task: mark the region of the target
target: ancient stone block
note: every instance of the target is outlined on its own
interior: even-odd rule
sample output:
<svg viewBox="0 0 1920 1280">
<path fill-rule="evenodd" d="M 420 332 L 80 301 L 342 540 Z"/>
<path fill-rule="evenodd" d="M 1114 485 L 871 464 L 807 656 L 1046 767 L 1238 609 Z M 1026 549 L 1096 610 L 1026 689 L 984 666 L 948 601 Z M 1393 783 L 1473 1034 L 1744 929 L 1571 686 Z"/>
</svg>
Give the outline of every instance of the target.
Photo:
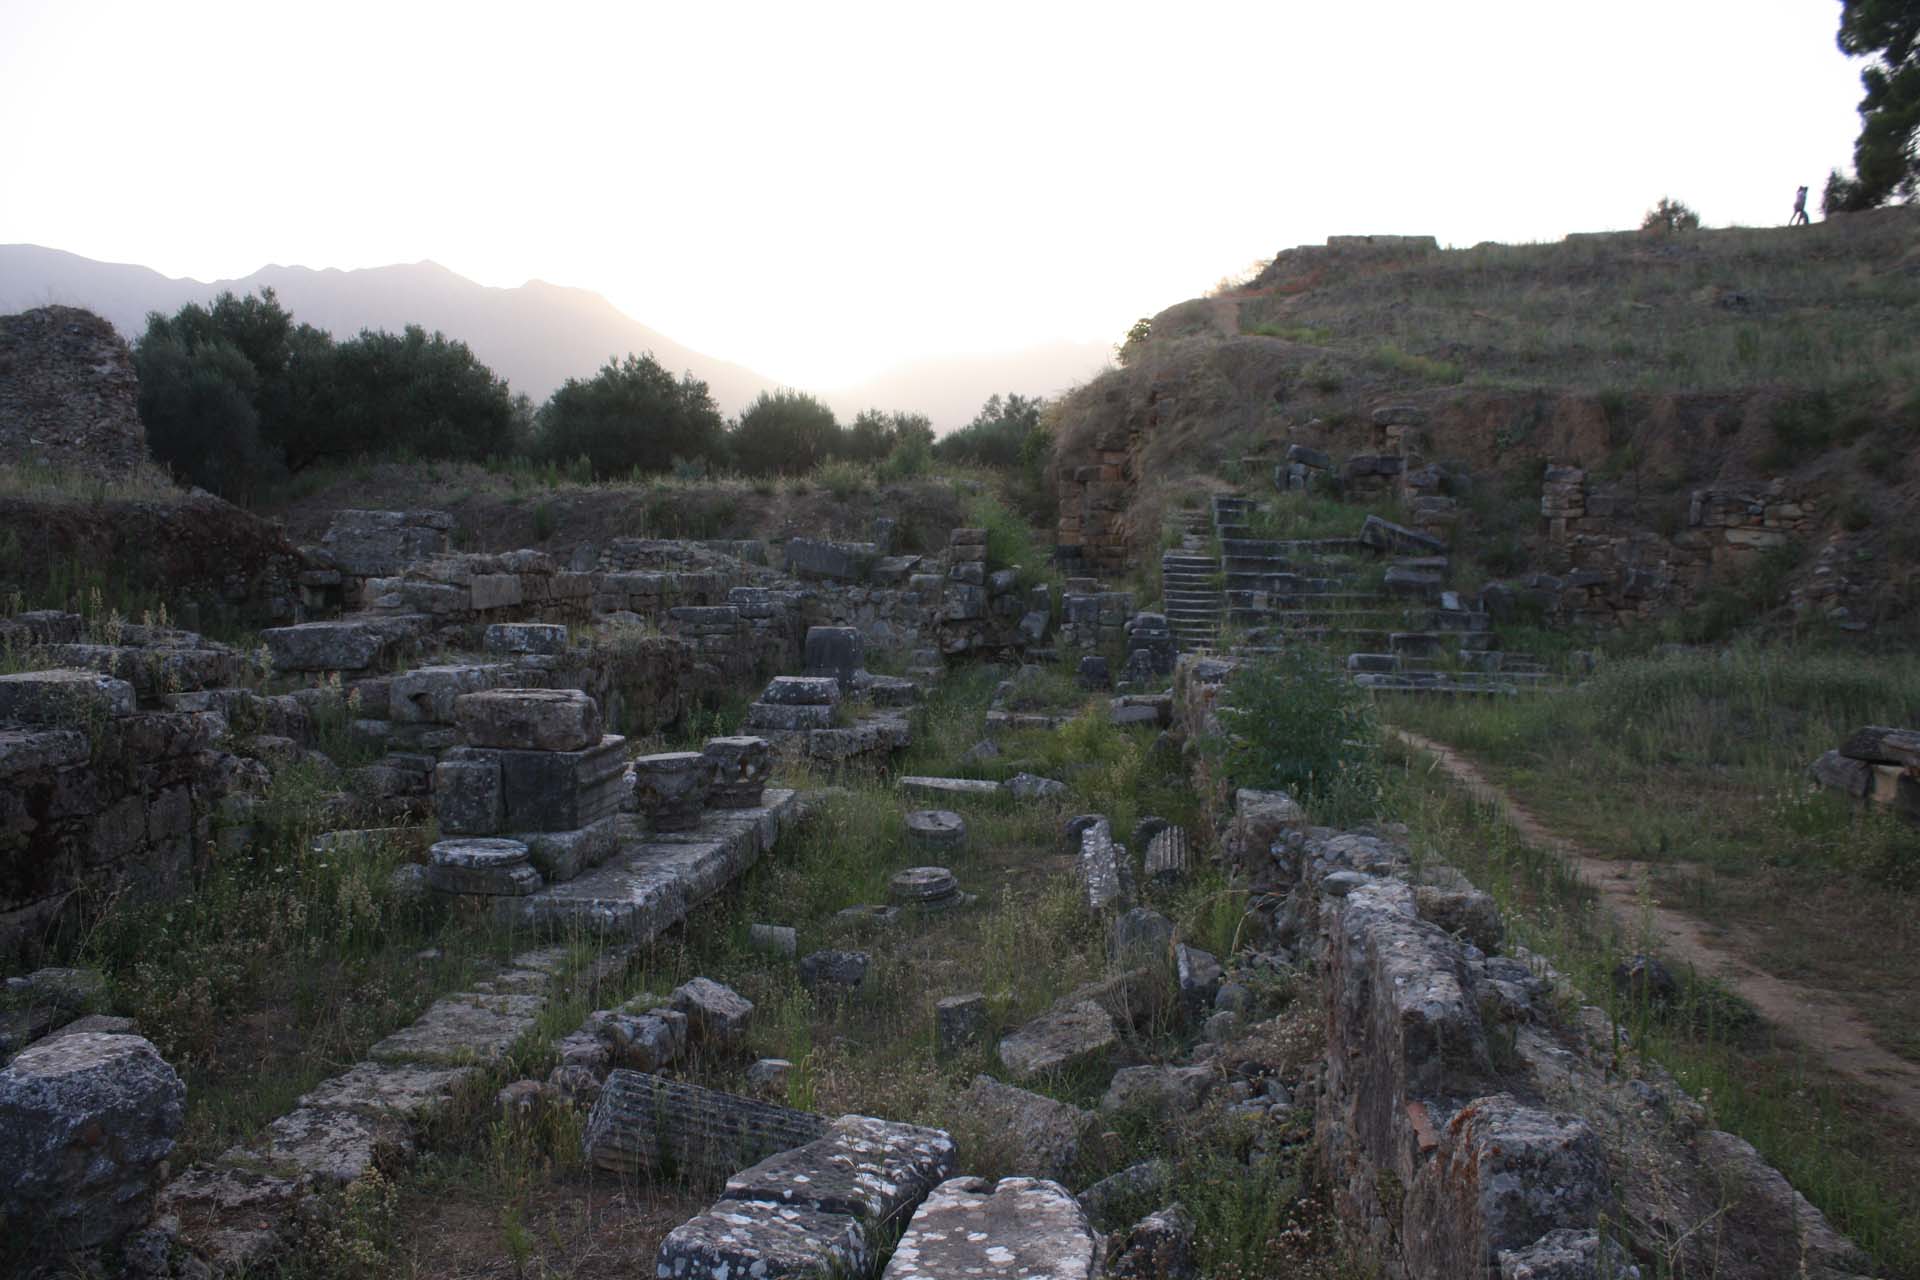
<svg viewBox="0 0 1920 1280">
<path fill-rule="evenodd" d="M 1095 1120 L 1094 1114 L 1062 1102 L 1005 1084 L 988 1075 L 979 1075 L 959 1100 L 960 1109 L 985 1133 L 991 1134 L 1008 1166 L 1036 1175 L 1064 1176 L 1078 1155 L 1080 1142 Z"/>
<path fill-rule="evenodd" d="M 635 810 L 647 816 L 655 831 L 683 831 L 698 827 L 713 776 L 714 760 L 700 752 L 669 752 L 638 757 L 633 761 Z"/>
<path fill-rule="evenodd" d="M 582 1146 L 588 1159 L 596 1168 L 625 1175 L 666 1168 L 681 1176 L 715 1173 L 729 1175 L 760 1160 L 818 1139 L 828 1128 L 824 1117 L 630 1070 L 613 1070 L 587 1124 Z"/>
<path fill-rule="evenodd" d="M 429 887 L 442 893 L 517 896 L 534 892 L 542 886 L 542 877 L 529 864 L 529 852 L 526 845 L 514 840 L 470 837 L 440 841 L 432 847 L 425 877 Z"/>
<path fill-rule="evenodd" d="M 434 775 L 434 797 L 435 815 L 442 831 L 450 835 L 493 835 L 504 830 L 505 810 L 501 769 L 497 758 L 480 757 L 468 759 L 447 759 L 437 763 Z"/>
<path fill-rule="evenodd" d="M 527 846 L 530 864 L 550 883 L 570 881 L 588 869 L 604 862 L 618 847 L 618 815 L 610 814 L 577 829 L 561 831 L 536 831 L 511 833 L 512 837 Z"/>
<path fill-rule="evenodd" d="M 735 1043 L 743 1036 L 755 1006 L 727 986 L 704 977 L 697 977 L 672 992 L 673 1008 L 686 1015 L 692 1032 L 703 1041 L 724 1045 Z"/>
<path fill-rule="evenodd" d="M 1099 1004 L 1089 1000 L 1061 1004 L 1033 1019 L 999 1042 L 996 1051 L 1000 1061 L 1016 1079 L 1025 1079 L 1105 1056 L 1119 1043 L 1113 1017 Z"/>
<path fill-rule="evenodd" d="M 77 1034 L 29 1046 L 0 1072 L 0 1207 L 13 1230 L 45 1235 L 45 1244 L 84 1248 L 108 1244 L 146 1220 L 184 1116 L 185 1087 L 148 1041 L 131 1035 Z"/>
<path fill-rule="evenodd" d="M 781 676 L 773 678 L 762 693 L 759 701 L 766 704 L 784 706 L 836 706 L 841 698 L 841 686 L 836 678 L 821 676 Z"/>
<path fill-rule="evenodd" d="M 832 677 L 844 691 L 852 687 L 855 672 L 863 667 L 865 659 L 865 643 L 857 628 L 845 626 L 814 626 L 807 629 L 804 644 L 804 666 L 806 675 L 812 677 Z"/>
<path fill-rule="evenodd" d="M 421 620 L 402 617 L 381 617 L 305 623 L 262 631 L 261 638 L 270 651 L 276 671 L 363 671 L 389 661 L 417 632 Z"/>
<path fill-rule="evenodd" d="M 940 1280 L 961 1275 L 976 1280 L 1005 1280 L 1041 1276 L 1056 1280 L 1090 1280 L 1097 1274 L 1104 1245 L 1077 1200 L 1058 1183 L 1025 1177 L 1005 1178 L 996 1183 L 977 1177 L 954 1178 L 935 1188 L 915 1214 L 883 1274 L 883 1280 Z"/>
<path fill-rule="evenodd" d="M 738 1201 L 725 1199 L 670 1232 L 661 1244 L 655 1262 L 656 1276 L 689 1280 L 724 1277 L 811 1278 L 823 1280 L 864 1274 L 870 1267 L 871 1252 L 860 1221 L 848 1215 L 827 1213 L 766 1201 Z"/>
<path fill-rule="evenodd" d="M 473 745 L 510 750 L 554 752 L 573 752 L 591 749 L 602 741 L 600 711 L 593 699 L 581 691 L 568 689 L 498 689 L 462 694 L 454 699 L 453 708 L 457 723 Z"/>
<path fill-rule="evenodd" d="M 0 675 L 0 720 L 30 725 L 80 727 L 113 718 L 130 715 L 135 711 L 134 687 L 126 681 L 83 669 L 52 669 Z"/>
<path fill-rule="evenodd" d="M 484 647 L 490 653 L 514 655 L 558 655 L 565 652 L 568 644 L 568 629 L 564 625 L 533 623 L 494 623 L 487 627 L 484 637 Z"/>
<path fill-rule="evenodd" d="M 975 992 L 940 999 L 936 1004 L 936 1046 L 939 1053 L 945 1055 L 954 1053 L 981 1038 L 986 1030 L 988 1007 L 984 993 Z"/>
<path fill-rule="evenodd" d="M 719 809 L 753 808 L 759 805 L 771 771 L 771 746 L 765 739 L 751 736 L 709 738 L 702 751 L 713 771 L 707 797 L 707 807 Z"/>
</svg>

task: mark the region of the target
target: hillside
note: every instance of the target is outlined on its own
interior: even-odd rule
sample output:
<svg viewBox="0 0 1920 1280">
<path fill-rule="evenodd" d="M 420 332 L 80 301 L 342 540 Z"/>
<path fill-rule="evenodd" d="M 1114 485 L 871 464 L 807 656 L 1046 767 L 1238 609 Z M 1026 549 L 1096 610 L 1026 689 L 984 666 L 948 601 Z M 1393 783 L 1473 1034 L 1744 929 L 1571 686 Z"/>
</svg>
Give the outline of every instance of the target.
<svg viewBox="0 0 1920 1280">
<path fill-rule="evenodd" d="M 1841 572 L 1859 580 L 1846 602 L 1850 618 L 1890 618 L 1913 605 L 1920 476 L 1907 462 L 1920 436 L 1920 209 L 1890 209 L 1803 228 L 1577 236 L 1555 244 L 1440 250 L 1425 238 L 1347 237 L 1283 253 L 1245 288 L 1168 307 L 1117 368 L 1062 405 L 1056 471 L 1069 521 L 1087 496 L 1074 471 L 1127 453 L 1130 477 L 1113 532 L 1135 554 L 1157 545 L 1165 509 L 1182 495 L 1241 484 L 1271 493 L 1270 470 L 1292 444 L 1328 451 L 1336 462 L 1354 455 L 1404 454 L 1409 472 L 1430 463 L 1460 505 L 1456 558 L 1498 577 L 1555 568 L 1539 483 L 1547 465 L 1579 468 L 1587 485 L 1602 487 L 1620 540 L 1638 544 L 1619 572 L 1685 560 L 1696 494 L 1791 493 L 1813 513 L 1794 573 Z M 1752 566 L 1721 566 L 1667 603 L 1683 609 Z M 1412 427 L 1386 427 L 1374 413 L 1403 405 Z"/>
<path fill-rule="evenodd" d="M 350 271 L 271 265 L 240 279 L 205 282 L 170 278 L 143 266 L 106 263 L 35 245 L 0 245 L 0 315 L 54 303 L 83 307 L 107 318 L 130 342 L 143 331 L 146 314 L 209 299 L 226 290 L 243 293 L 270 286 L 296 318 L 346 339 L 365 327 L 395 332 L 412 323 L 463 340 L 514 388 L 540 401 L 569 377 L 588 377 L 610 356 L 649 351 L 669 371 L 689 370 L 708 383 L 723 413 L 736 414 L 758 394 L 780 384 L 749 368 L 690 348 L 626 315 L 598 293 L 534 280 L 514 289 L 484 287 L 431 261 Z M 841 389 L 812 388 L 846 420 L 868 406 L 928 413 L 941 431 L 965 424 L 989 395 L 1011 391 L 1050 396 L 1100 370 L 1110 354 L 1105 344 L 1058 342 L 1028 349 L 926 359 Z"/>
</svg>

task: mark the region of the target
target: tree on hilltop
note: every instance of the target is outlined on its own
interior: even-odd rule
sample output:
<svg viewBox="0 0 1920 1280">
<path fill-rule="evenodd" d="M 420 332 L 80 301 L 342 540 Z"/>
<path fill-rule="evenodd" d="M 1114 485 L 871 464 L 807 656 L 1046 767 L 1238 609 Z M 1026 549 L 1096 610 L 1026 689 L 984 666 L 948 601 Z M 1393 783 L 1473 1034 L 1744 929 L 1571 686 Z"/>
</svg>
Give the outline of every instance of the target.
<svg viewBox="0 0 1920 1280">
<path fill-rule="evenodd" d="M 1830 214 L 1874 208 L 1895 199 L 1910 201 L 1920 194 L 1920 0 L 1843 0 L 1837 43 L 1851 57 L 1874 58 L 1860 75 L 1866 91 L 1858 109 L 1863 124 L 1854 149 L 1855 177 L 1847 178 L 1836 169 L 1830 173 L 1823 197 L 1823 211 Z"/>
<path fill-rule="evenodd" d="M 1669 233 L 1697 230 L 1700 225 L 1700 218 L 1697 212 L 1683 202 L 1663 196 L 1653 209 L 1649 210 L 1644 217 L 1641 227 L 1642 232 Z"/>
</svg>

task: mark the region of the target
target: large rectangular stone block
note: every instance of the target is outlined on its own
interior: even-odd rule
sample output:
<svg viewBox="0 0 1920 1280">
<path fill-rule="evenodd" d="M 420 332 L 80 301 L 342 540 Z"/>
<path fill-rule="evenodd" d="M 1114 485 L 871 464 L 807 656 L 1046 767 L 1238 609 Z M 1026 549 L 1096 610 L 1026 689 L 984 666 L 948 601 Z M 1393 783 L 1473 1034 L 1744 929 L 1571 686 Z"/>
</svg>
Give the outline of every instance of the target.
<svg viewBox="0 0 1920 1280">
<path fill-rule="evenodd" d="M 591 697 L 578 690 L 520 689 L 465 693 L 454 700 L 454 717 L 473 745 L 520 751 L 573 752 L 591 749 L 600 739 L 602 726 L 598 706 Z"/>
<path fill-rule="evenodd" d="M 506 664 L 449 664 L 416 668 L 393 677 L 389 683 L 388 716 L 395 723 L 429 723 L 450 724 L 455 721 L 455 700 L 463 694 L 490 689 L 515 677 L 515 668 Z"/>
<path fill-rule="evenodd" d="M 72 669 L 57 669 L 0 675 L 0 721 L 12 721 L 24 724 L 81 727 L 93 721 L 131 715 L 135 708 L 134 689 L 128 682 L 91 671 Z"/>
<path fill-rule="evenodd" d="M 436 764 L 434 782 L 434 809 L 441 831 L 451 835 L 491 835 L 503 831 L 506 816 L 501 769 L 497 758 L 445 759 Z"/>
<path fill-rule="evenodd" d="M 617 813 L 624 790 L 625 738 L 607 734 L 598 746 L 588 750 L 566 752 L 461 748 L 450 754 L 457 759 L 494 757 L 501 769 L 505 829 L 515 831 L 571 832 Z"/>
</svg>

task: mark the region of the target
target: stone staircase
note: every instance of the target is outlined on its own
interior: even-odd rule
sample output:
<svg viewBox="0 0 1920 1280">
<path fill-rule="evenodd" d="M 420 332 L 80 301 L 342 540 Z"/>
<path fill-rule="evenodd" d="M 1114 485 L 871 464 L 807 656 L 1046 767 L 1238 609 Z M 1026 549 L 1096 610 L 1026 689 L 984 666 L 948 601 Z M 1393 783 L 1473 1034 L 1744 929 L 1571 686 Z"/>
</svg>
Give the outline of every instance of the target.
<svg viewBox="0 0 1920 1280">
<path fill-rule="evenodd" d="M 1221 562 L 1212 551 L 1208 511 L 1196 510 L 1178 512 L 1181 546 L 1163 553 L 1161 563 L 1164 608 L 1179 651 L 1210 652 L 1217 648 L 1226 601 L 1220 582 Z"/>
<path fill-rule="evenodd" d="M 1444 588 L 1445 557 L 1386 554 L 1383 573 L 1381 544 L 1357 538 L 1278 540 L 1253 537 L 1253 500 L 1217 493 L 1211 503 L 1224 577 L 1224 622 L 1245 629 L 1244 653 L 1274 653 L 1287 644 L 1306 640 L 1349 655 L 1344 666 L 1356 683 L 1368 688 L 1446 693 L 1507 693 L 1554 684 L 1544 665 L 1528 655 L 1502 653 L 1489 616 Z"/>
</svg>

